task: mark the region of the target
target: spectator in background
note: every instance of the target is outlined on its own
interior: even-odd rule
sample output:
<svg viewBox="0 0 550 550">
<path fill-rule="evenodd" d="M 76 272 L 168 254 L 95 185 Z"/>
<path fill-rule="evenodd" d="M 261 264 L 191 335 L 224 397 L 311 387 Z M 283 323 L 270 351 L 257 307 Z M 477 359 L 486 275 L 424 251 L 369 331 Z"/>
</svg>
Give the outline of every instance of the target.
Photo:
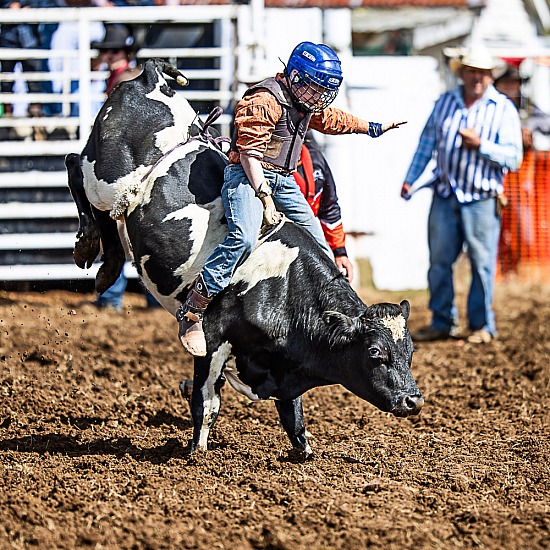
<svg viewBox="0 0 550 550">
<path fill-rule="evenodd" d="M 105 37 L 100 41 L 93 41 L 91 47 L 99 50 L 99 60 L 106 65 L 110 73 L 106 81 L 105 93 L 109 96 L 118 83 L 132 79 L 139 75 L 141 71 L 135 66 L 135 61 L 134 57 L 136 49 L 135 41 L 130 30 L 126 25 L 120 24 L 109 24 L 105 26 Z"/>
<path fill-rule="evenodd" d="M 41 49 L 50 50 L 53 35 L 59 24 L 54 22 L 48 22 L 38 24 L 38 34 L 40 42 L 39 46 Z M 29 6 L 36 8 L 59 8 L 68 7 L 69 0 L 29 0 Z M 37 117 L 42 114 L 46 116 L 50 116 L 58 114 L 58 109 L 56 105 L 51 103 L 44 103 L 38 113 Z M 49 94 L 53 93 L 53 84 L 52 80 L 46 80 L 42 82 L 42 92 Z M 49 59 L 44 59 L 40 61 L 42 71 L 49 72 Z"/>
<path fill-rule="evenodd" d="M 93 5 L 100 7 L 113 7 L 136 6 L 145 6 L 160 5 L 164 5 L 164 2 L 155 0 L 93 0 Z"/>
<path fill-rule="evenodd" d="M 351 284 L 353 278 L 353 266 L 347 255 L 345 244 L 345 234 L 341 218 L 341 211 L 338 200 L 335 182 L 331 170 L 314 137 L 313 133 L 310 129 L 306 134 L 297 169 L 293 174 L 296 181 L 314 214 L 319 219 L 326 240 L 334 255 L 336 264 L 341 272 Z"/>
<path fill-rule="evenodd" d="M 41 47 L 41 42 L 37 24 L 18 23 L 20 24 L 4 24 L 0 25 L 0 48 L 11 48 L 36 49 Z M 21 63 L 21 67 L 24 72 L 40 72 L 42 68 L 42 60 L 38 59 L 29 59 L 13 60 L 3 59 L 0 52 L 1 66 L 2 72 L 13 72 L 17 63 Z M 39 7 L 39 0 L 31 3 L 27 0 L 16 1 L 12 0 L 0 0 L 0 8 L 7 9 L 22 9 L 30 7 Z M 42 82 L 30 80 L 26 82 L 29 93 L 40 93 L 43 91 Z M 14 81 L 8 80 L 1 80 L 0 87 L 2 93 L 13 93 Z M 37 116 L 42 113 L 42 106 L 37 103 L 31 103 L 28 109 L 30 115 Z M 3 103 L 4 116 L 11 116 L 13 113 L 13 105 L 10 103 Z"/>
<path fill-rule="evenodd" d="M 428 225 L 428 240 L 430 255 L 428 278 L 430 298 L 429 307 L 432 312 L 431 324 L 411 334 L 416 341 L 430 341 L 450 338 L 457 334 L 458 314 L 455 302 L 453 279 L 453 266 L 465 245 L 470 262 L 472 277 L 467 302 L 467 312 L 471 343 L 488 343 L 498 335 L 492 305 L 493 289 L 500 229 L 500 196 L 503 192 L 503 177 L 506 171 L 519 169 L 522 158 L 521 127 L 517 109 L 493 87 L 492 71 L 497 66 L 495 61 L 480 45 L 451 60 L 450 68 L 464 83 L 444 94 L 438 99 L 421 135 L 419 144 L 402 187 L 401 196 L 408 200 L 416 189 L 412 186 L 421 175 L 431 159 L 435 156 L 436 166 L 430 184 L 434 190 Z"/>
<path fill-rule="evenodd" d="M 57 73 L 62 73 L 67 70 L 73 75 L 79 74 L 79 59 L 65 60 L 56 56 L 56 50 L 69 51 L 78 51 L 80 39 L 79 35 L 80 25 L 78 21 L 62 21 L 58 25 L 51 38 L 51 46 L 52 54 L 49 60 L 49 71 Z M 57 93 L 77 93 L 79 86 L 78 80 L 69 80 L 65 82 L 62 76 L 52 81 L 52 92 Z M 68 106 L 64 104 L 56 104 L 53 110 L 57 115 L 78 117 L 80 110 L 79 102 L 75 101 Z M 91 40 L 96 42 L 102 40 L 105 34 L 105 25 L 99 21 L 90 21 L 89 29 Z M 69 7 L 90 7 L 94 5 L 91 0 L 66 0 Z M 105 86 L 105 81 L 92 81 L 91 85 L 93 94 L 103 93 Z M 92 113 L 97 113 L 104 101 L 92 100 Z M 101 63 L 99 59 L 92 59 L 92 70 L 97 70 Z"/>
<path fill-rule="evenodd" d="M 515 66 L 510 64 L 506 64 L 494 83 L 497 90 L 511 99 L 519 113 L 522 124 L 522 135 L 523 147 L 525 151 L 535 148 L 543 148 L 536 146 L 536 135 L 550 136 L 550 115 L 544 112 L 522 94 L 522 85 L 527 82 L 529 78 L 521 75 L 520 70 Z"/>
</svg>

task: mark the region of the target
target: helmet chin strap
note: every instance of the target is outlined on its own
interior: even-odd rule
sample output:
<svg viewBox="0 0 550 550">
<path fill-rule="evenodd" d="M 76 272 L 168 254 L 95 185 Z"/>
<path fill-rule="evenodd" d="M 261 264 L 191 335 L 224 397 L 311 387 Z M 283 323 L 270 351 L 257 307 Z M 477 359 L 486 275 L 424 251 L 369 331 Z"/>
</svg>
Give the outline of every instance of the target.
<svg viewBox="0 0 550 550">
<path fill-rule="evenodd" d="M 293 83 L 298 83 L 300 79 L 298 72 L 297 71 L 293 78 L 288 72 L 288 68 L 286 64 L 281 60 L 285 68 L 284 73 L 286 83 L 291 97 L 299 110 L 303 112 L 312 112 L 308 108 L 306 104 L 301 101 L 293 92 Z"/>
<path fill-rule="evenodd" d="M 307 108 L 296 98 L 292 91 L 292 85 L 291 78 L 288 72 L 288 68 L 286 64 L 281 60 L 284 66 L 284 74 L 286 83 L 291 97 L 299 110 L 304 112 L 308 112 Z"/>
</svg>

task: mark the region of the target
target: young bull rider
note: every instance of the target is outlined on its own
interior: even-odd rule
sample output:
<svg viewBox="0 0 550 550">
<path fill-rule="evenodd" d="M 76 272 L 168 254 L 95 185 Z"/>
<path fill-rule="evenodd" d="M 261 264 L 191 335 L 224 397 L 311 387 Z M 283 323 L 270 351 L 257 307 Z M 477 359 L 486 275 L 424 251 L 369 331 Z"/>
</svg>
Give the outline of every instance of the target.
<svg viewBox="0 0 550 550">
<path fill-rule="evenodd" d="M 263 220 L 266 225 L 275 225 L 281 218 L 280 211 L 291 220 L 307 229 L 327 254 L 332 255 L 327 245 L 320 225 L 291 174 L 296 168 L 305 135 L 308 127 L 326 134 L 341 134 L 360 133 L 375 137 L 405 123 L 395 122 L 382 124 L 365 121 L 338 109 L 329 107 L 336 97 L 342 81 L 341 63 L 335 52 L 326 45 L 303 42 L 295 47 L 283 72 L 249 88 L 235 109 L 235 129 L 222 189 L 222 198 L 228 225 L 228 234 L 207 260 L 185 302 L 176 312 L 182 344 L 193 356 L 205 356 L 206 344 L 202 326 L 203 313 L 213 297 L 228 286 L 235 270 L 251 253 L 256 243 Z"/>
</svg>

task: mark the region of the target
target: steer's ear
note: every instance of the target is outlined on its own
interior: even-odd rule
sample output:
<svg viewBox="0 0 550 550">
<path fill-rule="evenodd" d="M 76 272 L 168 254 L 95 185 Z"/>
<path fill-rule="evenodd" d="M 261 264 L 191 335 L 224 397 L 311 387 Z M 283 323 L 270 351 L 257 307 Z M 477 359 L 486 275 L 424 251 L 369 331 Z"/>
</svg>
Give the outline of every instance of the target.
<svg viewBox="0 0 550 550">
<path fill-rule="evenodd" d="M 410 303 L 406 300 L 404 300 L 400 302 L 400 306 L 405 320 L 407 320 L 410 314 Z"/>
<path fill-rule="evenodd" d="M 359 318 L 353 318 L 341 313 L 333 311 L 327 311 L 322 314 L 323 321 L 327 324 L 329 331 L 328 339 L 330 347 L 336 347 L 348 344 L 352 340 L 353 340 L 362 326 Z"/>
</svg>

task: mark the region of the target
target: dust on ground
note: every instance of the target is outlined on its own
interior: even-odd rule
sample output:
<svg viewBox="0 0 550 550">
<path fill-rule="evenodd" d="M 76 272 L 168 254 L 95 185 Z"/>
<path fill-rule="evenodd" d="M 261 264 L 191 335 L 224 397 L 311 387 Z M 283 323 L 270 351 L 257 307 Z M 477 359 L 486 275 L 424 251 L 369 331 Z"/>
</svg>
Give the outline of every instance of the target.
<svg viewBox="0 0 550 550">
<path fill-rule="evenodd" d="M 495 305 L 500 338 L 490 344 L 474 346 L 462 340 L 417 344 L 412 370 L 427 403 L 418 418 L 398 419 L 376 409 L 338 385 L 313 390 L 304 395 L 304 408 L 315 459 L 296 463 L 288 456 L 289 445 L 271 401 L 252 404 L 228 387 L 224 388 L 221 413 L 211 437 L 212 451 L 189 455 L 187 448 L 192 429 L 187 407 L 177 392 L 179 380 L 192 375 L 192 363 L 177 341 L 175 320 L 164 310 L 146 308 L 143 296 L 127 293 L 123 314 L 94 308 L 91 295 L 52 291 L 43 294 L 0 292 L 0 548 L 172 549 L 177 548 L 303 550 L 373 548 L 440 548 L 541 549 L 550 547 L 550 375 L 550 287 L 497 285 Z M 428 320 L 426 293 L 385 293 L 372 291 L 361 294 L 366 302 L 411 300 L 410 328 L 418 328 Z"/>
</svg>

